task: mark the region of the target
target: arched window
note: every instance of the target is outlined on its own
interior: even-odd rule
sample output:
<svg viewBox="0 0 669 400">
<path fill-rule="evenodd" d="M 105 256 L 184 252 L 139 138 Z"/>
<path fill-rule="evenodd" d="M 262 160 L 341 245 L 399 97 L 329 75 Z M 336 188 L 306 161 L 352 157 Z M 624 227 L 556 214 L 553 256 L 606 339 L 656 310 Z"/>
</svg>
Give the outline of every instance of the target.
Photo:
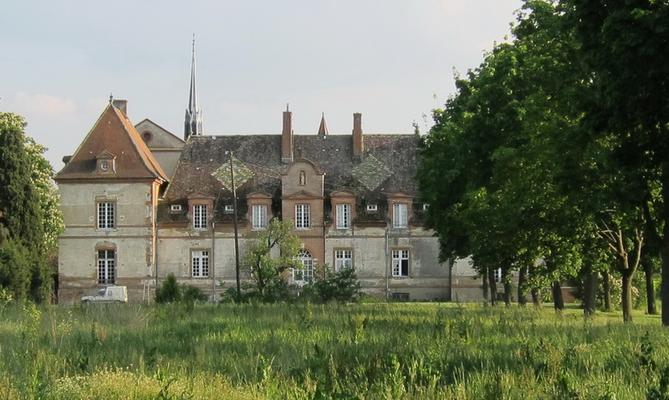
<svg viewBox="0 0 669 400">
<path fill-rule="evenodd" d="M 299 269 L 293 269 L 293 282 L 297 284 L 305 284 L 313 280 L 314 267 L 314 263 L 313 258 L 310 252 L 303 249 L 298 253 L 297 260 L 302 264 L 303 268 Z"/>
</svg>

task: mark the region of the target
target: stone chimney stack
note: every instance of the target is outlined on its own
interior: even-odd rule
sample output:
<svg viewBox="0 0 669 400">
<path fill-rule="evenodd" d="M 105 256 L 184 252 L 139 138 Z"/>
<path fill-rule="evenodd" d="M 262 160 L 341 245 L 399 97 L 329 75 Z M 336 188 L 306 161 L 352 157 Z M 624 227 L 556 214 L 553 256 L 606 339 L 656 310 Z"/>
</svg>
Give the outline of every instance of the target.
<svg viewBox="0 0 669 400">
<path fill-rule="evenodd" d="M 112 102 L 113 106 L 118 109 L 121 110 L 127 117 L 127 100 L 115 99 L 113 99 Z"/>
<path fill-rule="evenodd" d="M 290 112 L 287 105 L 286 111 L 283 112 L 283 123 L 281 145 L 281 159 L 282 163 L 289 163 L 293 162 L 293 141 L 292 118 L 292 112 Z"/>
<path fill-rule="evenodd" d="M 359 113 L 353 113 L 353 129 L 352 133 L 353 141 L 353 156 L 358 157 L 362 156 L 364 149 L 362 123 L 361 119 L 363 114 Z"/>
</svg>

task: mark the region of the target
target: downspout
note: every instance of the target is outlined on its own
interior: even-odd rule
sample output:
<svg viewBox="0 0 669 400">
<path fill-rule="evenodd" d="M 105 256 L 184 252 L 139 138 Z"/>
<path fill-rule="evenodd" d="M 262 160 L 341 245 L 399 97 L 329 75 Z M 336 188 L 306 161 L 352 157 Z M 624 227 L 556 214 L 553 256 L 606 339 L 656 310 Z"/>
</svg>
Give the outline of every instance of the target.
<svg viewBox="0 0 669 400">
<path fill-rule="evenodd" d="M 155 183 L 152 187 L 152 222 L 154 234 L 153 249 L 154 261 L 153 259 L 155 274 L 155 289 L 157 292 L 158 286 L 158 247 L 159 233 L 157 227 L 157 211 L 158 193 L 156 193 L 156 187 Z M 151 299 L 151 293 L 149 288 L 147 296 L 147 304 L 149 304 Z"/>
<path fill-rule="evenodd" d="M 389 248 L 389 236 L 388 227 L 387 224 L 384 232 L 385 246 L 385 267 L 386 271 L 385 282 L 385 293 L 386 301 L 390 300 L 389 299 L 389 279 L 390 271 Z"/>
<path fill-rule="evenodd" d="M 211 260 L 211 268 L 212 290 L 212 302 L 216 304 L 215 281 L 215 270 L 216 266 L 215 257 L 215 209 L 213 213 L 212 224 L 212 229 Z"/>
</svg>

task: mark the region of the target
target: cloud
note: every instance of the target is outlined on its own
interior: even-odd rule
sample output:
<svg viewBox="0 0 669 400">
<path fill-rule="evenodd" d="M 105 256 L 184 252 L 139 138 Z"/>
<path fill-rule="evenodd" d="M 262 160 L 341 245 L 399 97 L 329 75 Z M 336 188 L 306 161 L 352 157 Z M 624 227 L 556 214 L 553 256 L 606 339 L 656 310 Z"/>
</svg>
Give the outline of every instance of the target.
<svg viewBox="0 0 669 400">
<path fill-rule="evenodd" d="M 62 98 L 46 94 L 31 94 L 23 92 L 18 92 L 15 96 L 14 101 L 11 102 L 16 112 L 30 116 L 64 119 L 74 116 L 78 108 L 73 101 L 66 98 Z"/>
</svg>

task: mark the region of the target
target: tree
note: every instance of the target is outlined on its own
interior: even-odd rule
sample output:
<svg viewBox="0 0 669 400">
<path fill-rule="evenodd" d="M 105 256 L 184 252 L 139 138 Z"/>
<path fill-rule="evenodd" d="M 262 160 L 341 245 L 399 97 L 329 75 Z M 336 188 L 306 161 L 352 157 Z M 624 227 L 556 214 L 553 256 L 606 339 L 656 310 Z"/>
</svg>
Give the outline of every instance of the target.
<svg viewBox="0 0 669 400">
<path fill-rule="evenodd" d="M 284 274 L 291 268 L 304 268 L 297 258 L 301 245 L 300 239 L 292 231 L 292 225 L 288 222 L 284 222 L 274 217 L 270 222 L 268 228 L 259 234 L 256 240 L 249 247 L 245 255 L 243 264 L 249 271 L 258 295 L 262 300 L 275 300 L 287 287 Z"/>
</svg>

